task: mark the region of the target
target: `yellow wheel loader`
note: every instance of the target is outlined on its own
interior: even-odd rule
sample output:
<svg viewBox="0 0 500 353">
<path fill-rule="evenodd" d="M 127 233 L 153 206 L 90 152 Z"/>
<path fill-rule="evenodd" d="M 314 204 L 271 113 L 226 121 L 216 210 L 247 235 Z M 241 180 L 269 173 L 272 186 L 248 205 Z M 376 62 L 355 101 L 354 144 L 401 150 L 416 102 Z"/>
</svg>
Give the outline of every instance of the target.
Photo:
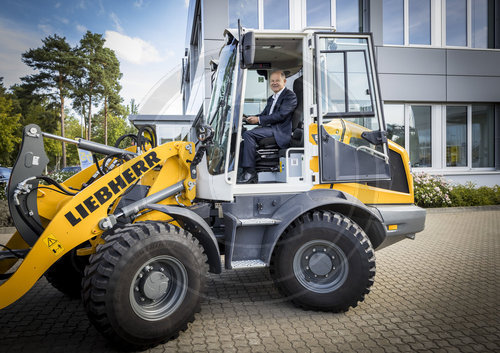
<svg viewBox="0 0 500 353">
<path fill-rule="evenodd" d="M 45 133 L 36 124 L 24 127 L 22 145 L 7 188 L 9 207 L 17 231 L 0 250 L 0 308 L 7 307 L 21 297 L 45 274 L 50 283 L 66 294 L 81 297 L 89 319 L 104 336 L 124 347 L 138 349 L 150 347 L 175 337 L 194 317 L 204 293 L 207 272 L 221 273 L 223 265 L 226 269 L 268 267 L 280 292 L 296 305 L 307 309 L 340 312 L 356 306 L 369 292 L 375 277 L 375 250 L 406 238 L 412 238 L 425 227 L 425 211 L 415 206 L 408 153 L 387 138 L 370 34 L 345 34 L 328 31 L 243 31 L 227 30 L 217 63 L 213 62 L 212 96 L 201 118 L 195 121 L 196 142 L 177 141 L 158 145 L 154 127 L 142 127 L 127 148 L 112 147 L 81 139 L 73 140 Z M 237 184 L 242 131 L 253 127 L 243 124 L 243 116 L 260 112 L 266 104 L 269 72 L 276 69 L 284 70 L 288 85 L 297 95 L 298 105 L 293 118 L 292 142 L 288 148 L 280 149 L 272 139 L 259 142 L 257 160 L 258 184 Z M 45 138 L 61 140 L 102 156 L 96 163 L 61 183 L 42 175 L 48 160 L 44 150 Z"/>
</svg>

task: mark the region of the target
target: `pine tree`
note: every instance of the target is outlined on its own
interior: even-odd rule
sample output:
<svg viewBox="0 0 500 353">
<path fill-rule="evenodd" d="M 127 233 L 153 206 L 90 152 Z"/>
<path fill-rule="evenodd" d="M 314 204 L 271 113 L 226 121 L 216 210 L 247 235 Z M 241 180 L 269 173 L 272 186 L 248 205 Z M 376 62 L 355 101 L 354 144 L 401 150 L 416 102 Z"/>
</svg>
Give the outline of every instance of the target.
<svg viewBox="0 0 500 353">
<path fill-rule="evenodd" d="M 82 61 L 81 68 L 75 84 L 76 88 L 74 96 L 74 104 L 76 109 L 86 116 L 87 134 L 87 139 L 91 140 L 92 134 L 92 107 L 96 107 L 101 101 L 104 105 L 104 111 L 105 118 L 104 125 L 104 129 L 107 130 L 107 121 L 108 109 L 119 116 L 122 98 L 118 95 L 121 88 L 119 81 L 122 75 L 120 71 L 119 62 L 113 50 L 104 47 L 105 40 L 101 34 L 93 33 L 88 31 L 81 40 L 77 52 Z"/>
<path fill-rule="evenodd" d="M 39 48 L 29 50 L 21 55 L 23 62 L 35 70 L 37 73 L 22 78 L 23 83 L 32 89 L 33 92 L 46 96 L 54 102 L 58 103 L 60 111 L 60 119 L 61 135 L 65 137 L 65 99 L 73 91 L 72 79 L 76 73 L 78 62 L 75 52 L 67 42 L 65 37 L 61 37 L 56 34 L 42 39 L 43 46 Z M 62 164 L 66 167 L 66 147 L 64 141 L 62 144 Z"/>
</svg>

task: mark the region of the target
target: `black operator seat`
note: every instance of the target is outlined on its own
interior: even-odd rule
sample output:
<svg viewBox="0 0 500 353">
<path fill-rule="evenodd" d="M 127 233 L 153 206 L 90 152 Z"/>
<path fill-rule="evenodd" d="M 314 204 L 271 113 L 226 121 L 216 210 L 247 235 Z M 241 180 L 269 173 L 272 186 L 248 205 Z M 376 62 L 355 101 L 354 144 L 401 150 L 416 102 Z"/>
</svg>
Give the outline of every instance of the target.
<svg viewBox="0 0 500 353">
<path fill-rule="evenodd" d="M 256 168 L 257 172 L 261 172 L 265 171 L 274 172 L 279 171 L 279 159 L 287 149 L 280 150 L 279 146 L 277 145 L 274 137 L 268 137 L 260 140 L 258 146 L 256 162 Z M 290 147 L 303 147 L 304 142 L 303 131 L 303 76 L 301 76 L 295 80 L 293 84 L 293 90 L 297 97 L 297 106 L 293 113 L 292 124 L 292 136 L 290 144 Z"/>
</svg>

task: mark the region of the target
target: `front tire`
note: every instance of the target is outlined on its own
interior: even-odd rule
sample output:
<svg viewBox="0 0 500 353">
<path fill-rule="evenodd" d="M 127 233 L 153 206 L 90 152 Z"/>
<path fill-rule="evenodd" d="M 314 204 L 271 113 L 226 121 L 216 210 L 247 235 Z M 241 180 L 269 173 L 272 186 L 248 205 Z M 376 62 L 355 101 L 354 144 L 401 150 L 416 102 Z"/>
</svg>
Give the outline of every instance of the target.
<svg viewBox="0 0 500 353">
<path fill-rule="evenodd" d="M 345 311 L 363 301 L 374 281 L 375 271 L 375 257 L 373 248 L 367 236 L 359 226 L 348 218 L 340 214 L 324 211 L 315 211 L 299 217 L 287 230 L 274 251 L 270 267 L 271 275 L 281 293 L 296 305 L 306 309 L 339 312 Z"/>
<path fill-rule="evenodd" d="M 184 230 L 171 225 L 157 222 L 133 224 L 120 229 L 114 234 L 106 238 L 106 244 L 97 248 L 97 252 L 90 257 L 90 263 L 85 272 L 82 295 L 85 308 L 90 320 L 102 334 L 124 348 L 131 349 L 145 349 L 167 341 L 186 329 L 188 322 L 194 321 L 194 314 L 200 310 L 201 299 L 205 286 L 208 267 L 203 249 L 196 239 Z"/>
</svg>

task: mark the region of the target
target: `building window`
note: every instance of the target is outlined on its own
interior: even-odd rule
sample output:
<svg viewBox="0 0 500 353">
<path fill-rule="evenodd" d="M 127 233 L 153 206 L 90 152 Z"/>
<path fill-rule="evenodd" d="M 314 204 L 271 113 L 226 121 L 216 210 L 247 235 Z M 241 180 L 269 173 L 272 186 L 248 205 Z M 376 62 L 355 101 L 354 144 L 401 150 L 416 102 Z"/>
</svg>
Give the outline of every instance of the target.
<svg viewBox="0 0 500 353">
<path fill-rule="evenodd" d="M 441 0 L 446 2 L 445 11 L 445 19 L 446 37 L 445 41 L 447 46 L 454 46 L 478 48 L 495 48 L 494 38 L 495 26 L 495 10 L 496 2 L 489 0 Z"/>
<path fill-rule="evenodd" d="M 473 104 L 457 106 L 413 104 L 384 104 L 384 113 L 388 138 L 407 149 L 412 167 L 417 168 L 430 168 L 441 169 L 448 168 L 495 168 L 495 115 L 494 104 Z M 444 131 L 441 133 L 441 126 Z"/>
<path fill-rule="evenodd" d="M 431 167 L 432 165 L 431 157 L 432 153 L 431 128 L 431 106 L 411 105 L 409 111 L 409 152 L 411 165 L 415 167 Z"/>
<path fill-rule="evenodd" d="M 431 0 L 409 0 L 409 44 L 426 45 L 431 45 Z"/>
<path fill-rule="evenodd" d="M 383 0 L 383 28 L 384 44 L 397 45 L 431 45 L 431 0 Z"/>
<path fill-rule="evenodd" d="M 472 105 L 472 112 L 472 168 L 490 167 L 494 167 L 494 109 L 492 105 Z"/>
<path fill-rule="evenodd" d="M 238 19 L 240 19 L 241 25 L 248 28 L 254 28 L 258 29 L 259 27 L 258 4 L 258 0 L 229 0 L 229 28 L 238 28 Z"/>
<path fill-rule="evenodd" d="M 359 2 L 354 0 L 336 0 L 336 30 L 340 32 L 360 32 L 360 19 Z"/>
<path fill-rule="evenodd" d="M 488 24 L 488 0 L 476 0 L 471 3 L 471 46 L 475 48 L 493 48 L 493 43 L 489 43 L 490 32 L 491 30 Z"/>
<path fill-rule="evenodd" d="M 451 46 L 467 46 L 467 0 L 446 0 L 446 45 Z"/>
<path fill-rule="evenodd" d="M 331 4 L 329 0 L 306 0 L 307 24 L 305 24 L 309 27 L 327 27 L 331 26 Z"/>
<path fill-rule="evenodd" d="M 446 167 L 455 167 L 459 166 L 463 167 L 467 166 L 467 106 L 446 106 Z"/>
<path fill-rule="evenodd" d="M 404 0 L 383 0 L 383 32 L 384 44 L 399 45 L 404 45 Z"/>
<path fill-rule="evenodd" d="M 388 138 L 394 142 L 405 148 L 405 120 L 404 105 L 394 104 L 386 104 L 384 107 L 384 112 L 387 129 Z"/>
<path fill-rule="evenodd" d="M 264 3 L 264 29 L 289 29 L 289 0 L 265 0 Z"/>
</svg>

